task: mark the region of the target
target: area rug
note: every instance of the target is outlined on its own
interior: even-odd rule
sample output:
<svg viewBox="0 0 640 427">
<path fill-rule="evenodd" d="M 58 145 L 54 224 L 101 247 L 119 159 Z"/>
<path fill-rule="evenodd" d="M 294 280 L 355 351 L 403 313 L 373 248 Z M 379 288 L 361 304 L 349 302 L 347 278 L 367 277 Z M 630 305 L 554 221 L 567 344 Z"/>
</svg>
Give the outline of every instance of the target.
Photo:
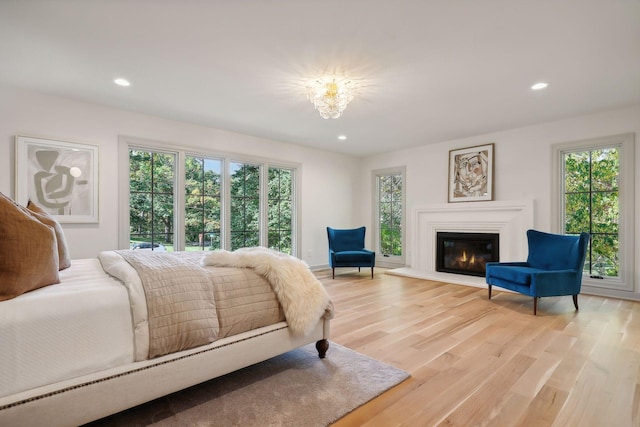
<svg viewBox="0 0 640 427">
<path fill-rule="evenodd" d="M 313 343 L 295 350 L 249 367 L 91 423 L 86 426 L 155 426 L 159 427 L 172 426 L 326 426 L 408 378 L 408 373 L 332 342 L 325 359 L 319 359 Z"/>
</svg>

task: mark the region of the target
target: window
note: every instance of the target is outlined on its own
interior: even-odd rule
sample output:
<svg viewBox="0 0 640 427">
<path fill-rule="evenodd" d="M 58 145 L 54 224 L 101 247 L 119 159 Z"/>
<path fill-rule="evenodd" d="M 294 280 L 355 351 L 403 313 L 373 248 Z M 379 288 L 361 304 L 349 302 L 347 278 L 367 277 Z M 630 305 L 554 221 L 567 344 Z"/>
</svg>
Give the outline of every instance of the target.
<svg viewBox="0 0 640 427">
<path fill-rule="evenodd" d="M 554 186 L 558 194 L 558 205 L 556 209 L 557 232 L 570 235 L 576 235 L 582 232 L 590 232 L 591 238 L 585 263 L 583 284 L 587 285 L 631 290 L 633 285 L 632 232 L 634 218 L 633 209 L 634 186 L 633 177 L 633 140 L 631 134 L 600 139 L 563 144 L 554 146 L 554 162 L 557 162 L 557 182 Z"/>
<path fill-rule="evenodd" d="M 382 256 L 381 264 L 404 264 L 404 258 L 404 195 L 404 168 L 396 168 L 380 171 L 374 171 L 375 207 L 375 219 L 374 224 L 376 252 Z"/>
<path fill-rule="evenodd" d="M 590 233 L 591 239 L 585 265 L 585 273 L 598 276 L 617 277 L 619 272 L 618 241 L 619 204 L 618 193 L 619 165 L 619 149 L 615 147 L 564 153 L 563 158 L 565 172 L 564 187 L 564 233 L 576 235 L 583 231 Z"/>
<path fill-rule="evenodd" d="M 268 184 L 268 198 L 269 202 L 268 213 L 268 225 L 269 229 L 268 238 L 268 247 L 284 253 L 291 254 L 292 248 L 293 214 L 293 170 L 269 167 Z"/>
<path fill-rule="evenodd" d="M 185 249 L 206 250 L 221 249 L 221 211 L 222 161 L 218 159 L 211 159 L 202 157 L 186 156 L 185 169 Z"/>
<path fill-rule="evenodd" d="M 135 249 L 173 250 L 175 167 L 175 154 L 131 149 L 129 153 L 129 181 L 130 185 L 129 194 L 129 218 L 130 236 L 129 247 Z"/>
<path fill-rule="evenodd" d="M 246 247 L 256 246 L 260 245 L 260 209 L 261 205 L 260 200 L 260 167 L 253 165 L 233 162 L 231 166 L 231 215 L 230 213 L 231 225 L 230 229 L 231 237 L 231 250 Z"/>
<path fill-rule="evenodd" d="M 191 154 L 183 149 L 127 137 L 120 137 L 121 153 L 126 153 L 126 158 L 120 154 L 121 200 L 120 223 L 128 225 L 120 228 L 120 247 L 125 246 L 168 251 L 229 249 L 233 250 L 244 247 L 263 245 L 297 257 L 298 237 L 296 216 L 298 199 L 296 191 L 297 165 L 283 166 L 264 160 L 235 161 L 225 156 Z"/>
</svg>

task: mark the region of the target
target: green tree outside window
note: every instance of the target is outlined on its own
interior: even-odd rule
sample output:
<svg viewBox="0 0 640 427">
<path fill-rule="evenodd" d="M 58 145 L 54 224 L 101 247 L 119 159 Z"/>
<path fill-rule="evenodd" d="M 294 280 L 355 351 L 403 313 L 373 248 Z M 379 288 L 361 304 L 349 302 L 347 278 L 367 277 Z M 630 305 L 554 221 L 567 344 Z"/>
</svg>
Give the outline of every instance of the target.
<svg viewBox="0 0 640 427">
<path fill-rule="evenodd" d="M 604 148 L 594 150 L 564 153 L 564 201 L 565 211 L 564 230 L 565 234 L 576 235 L 584 231 L 592 234 L 584 270 L 586 274 L 608 277 L 617 277 L 619 273 L 619 152 L 618 148 Z"/>
</svg>

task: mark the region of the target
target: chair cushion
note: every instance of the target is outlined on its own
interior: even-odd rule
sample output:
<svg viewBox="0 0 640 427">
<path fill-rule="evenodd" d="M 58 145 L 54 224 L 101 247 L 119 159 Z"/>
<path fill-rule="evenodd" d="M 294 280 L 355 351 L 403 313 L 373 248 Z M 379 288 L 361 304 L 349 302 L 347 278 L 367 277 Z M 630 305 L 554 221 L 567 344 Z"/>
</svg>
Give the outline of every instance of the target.
<svg viewBox="0 0 640 427">
<path fill-rule="evenodd" d="M 362 227 L 354 229 L 334 229 L 327 226 L 327 230 L 329 239 L 329 248 L 337 252 L 350 251 L 358 251 L 364 249 L 365 245 L 364 244 L 366 228 Z"/>
<path fill-rule="evenodd" d="M 584 240 L 578 236 L 550 234 L 534 230 L 528 230 L 527 232 L 529 251 L 527 262 L 530 266 L 544 270 L 560 270 L 571 269 L 580 270 L 584 262 L 584 256 L 588 239 Z"/>
<path fill-rule="evenodd" d="M 361 262 L 370 262 L 373 256 L 373 252 L 367 251 L 343 251 L 339 252 L 335 252 L 335 257 L 336 261 L 340 263 Z"/>
<path fill-rule="evenodd" d="M 529 286 L 531 283 L 531 275 L 542 270 L 524 266 L 506 266 L 494 265 L 488 270 L 488 274 L 492 277 L 515 283 L 521 285 L 525 285 Z"/>
</svg>

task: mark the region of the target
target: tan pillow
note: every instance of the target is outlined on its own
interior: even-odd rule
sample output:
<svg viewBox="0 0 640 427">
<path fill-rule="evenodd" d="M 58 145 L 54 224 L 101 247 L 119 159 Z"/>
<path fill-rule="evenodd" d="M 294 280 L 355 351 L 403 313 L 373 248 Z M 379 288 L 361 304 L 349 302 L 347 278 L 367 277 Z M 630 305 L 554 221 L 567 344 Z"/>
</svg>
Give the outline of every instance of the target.
<svg viewBox="0 0 640 427">
<path fill-rule="evenodd" d="M 54 230 L 31 215 L 27 209 L 20 206 L 0 192 L 0 301 L 10 299 L 29 291 L 49 285 L 59 283 L 58 271 L 59 267 L 57 242 Z"/>
<path fill-rule="evenodd" d="M 71 262 L 70 255 L 63 230 L 60 224 L 39 206 L 30 200 L 28 201 L 27 207 L 36 218 L 41 222 L 53 228 L 56 234 L 58 251 L 59 265 L 59 270 L 63 270 L 71 266 Z"/>
</svg>

